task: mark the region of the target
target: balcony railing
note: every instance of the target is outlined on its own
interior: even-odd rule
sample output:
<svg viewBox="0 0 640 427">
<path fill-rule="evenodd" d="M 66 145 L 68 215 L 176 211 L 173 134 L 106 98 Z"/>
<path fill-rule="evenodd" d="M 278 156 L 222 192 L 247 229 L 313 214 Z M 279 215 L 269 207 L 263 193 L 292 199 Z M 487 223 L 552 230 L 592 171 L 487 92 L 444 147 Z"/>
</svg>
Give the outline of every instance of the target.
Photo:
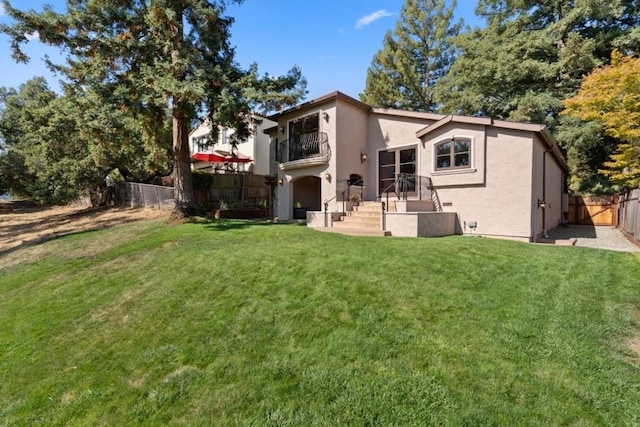
<svg viewBox="0 0 640 427">
<path fill-rule="evenodd" d="M 316 132 L 297 135 L 289 139 L 280 142 L 278 146 L 278 163 L 285 164 L 292 162 L 299 162 L 302 164 L 310 163 L 312 164 L 328 162 L 331 156 L 331 152 L 327 134 L 323 132 Z"/>
</svg>

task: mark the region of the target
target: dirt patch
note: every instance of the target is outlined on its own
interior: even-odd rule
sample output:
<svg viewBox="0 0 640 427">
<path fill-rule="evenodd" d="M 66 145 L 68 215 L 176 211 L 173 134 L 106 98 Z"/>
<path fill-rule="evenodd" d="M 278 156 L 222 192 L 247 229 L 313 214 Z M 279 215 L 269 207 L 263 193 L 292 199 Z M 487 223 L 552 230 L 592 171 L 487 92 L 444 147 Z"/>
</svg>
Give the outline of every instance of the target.
<svg viewBox="0 0 640 427">
<path fill-rule="evenodd" d="M 84 206 L 70 206 L 42 207 L 26 202 L 0 201 L 0 256 L 13 251 L 21 247 L 41 242 L 49 239 L 76 232 L 101 229 L 130 222 L 151 219 L 167 219 L 171 212 L 141 208 L 88 208 Z"/>
</svg>

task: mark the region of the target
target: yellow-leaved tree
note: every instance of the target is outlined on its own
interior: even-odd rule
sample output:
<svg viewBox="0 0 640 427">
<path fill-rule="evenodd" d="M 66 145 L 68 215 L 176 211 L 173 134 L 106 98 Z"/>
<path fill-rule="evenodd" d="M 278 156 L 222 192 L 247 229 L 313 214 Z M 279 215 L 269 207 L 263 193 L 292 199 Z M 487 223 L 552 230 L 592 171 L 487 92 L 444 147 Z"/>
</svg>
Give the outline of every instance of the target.
<svg viewBox="0 0 640 427">
<path fill-rule="evenodd" d="M 620 141 L 615 154 L 612 155 L 610 161 L 604 163 L 604 167 L 600 172 L 609 177 L 612 182 L 623 185 L 636 186 L 640 184 L 640 59 L 630 55 L 626 56 L 615 49 L 612 53 L 611 64 L 594 70 L 583 79 L 580 90 L 575 96 L 564 101 L 565 109 L 562 113 L 588 121 L 594 121 L 600 123 L 604 128 L 606 133 Z"/>
</svg>

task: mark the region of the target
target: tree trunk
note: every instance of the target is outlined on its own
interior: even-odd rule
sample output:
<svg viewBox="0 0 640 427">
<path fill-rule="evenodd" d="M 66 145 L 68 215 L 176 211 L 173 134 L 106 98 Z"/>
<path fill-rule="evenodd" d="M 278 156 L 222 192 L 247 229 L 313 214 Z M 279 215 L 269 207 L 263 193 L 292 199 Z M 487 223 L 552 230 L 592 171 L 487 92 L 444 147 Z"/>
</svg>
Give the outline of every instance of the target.
<svg viewBox="0 0 640 427">
<path fill-rule="evenodd" d="M 173 152 L 174 165 L 173 169 L 175 204 L 173 218 L 177 219 L 192 214 L 195 207 L 195 201 L 190 163 L 190 154 L 188 137 L 189 123 L 187 111 L 185 107 L 185 100 L 180 96 L 174 96 L 172 102 Z M 184 14 L 184 8 L 181 2 L 173 2 L 176 17 L 171 27 L 173 47 L 171 52 L 174 77 L 176 81 L 183 83 L 185 79 L 185 72 L 184 67 L 181 63 L 181 49 L 183 42 L 183 25 L 182 18 Z"/>
<path fill-rule="evenodd" d="M 190 164 L 190 155 L 188 135 L 188 120 L 179 100 L 175 100 L 172 111 L 173 131 L 173 152 L 174 166 L 173 170 L 174 176 L 175 211 L 179 211 L 183 214 L 190 214 L 195 205 L 195 199 L 193 189 L 193 183 Z"/>
</svg>

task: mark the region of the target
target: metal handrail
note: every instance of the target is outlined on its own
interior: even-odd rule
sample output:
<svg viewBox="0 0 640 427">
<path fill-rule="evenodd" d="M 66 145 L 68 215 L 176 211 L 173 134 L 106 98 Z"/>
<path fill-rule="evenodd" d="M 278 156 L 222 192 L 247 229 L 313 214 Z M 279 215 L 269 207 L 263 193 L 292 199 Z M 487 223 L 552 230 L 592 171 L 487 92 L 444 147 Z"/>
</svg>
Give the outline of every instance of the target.
<svg viewBox="0 0 640 427">
<path fill-rule="evenodd" d="M 380 194 L 384 194 L 386 197 L 386 206 L 389 207 L 389 193 L 391 192 L 395 193 L 397 198 L 401 200 L 407 200 L 409 193 L 415 191 L 419 200 L 422 200 L 427 195 L 422 193 L 425 188 L 428 189 L 429 197 L 433 198 L 433 188 L 431 178 L 412 174 L 400 173 L 396 175 L 394 182 L 384 189 Z"/>
</svg>

